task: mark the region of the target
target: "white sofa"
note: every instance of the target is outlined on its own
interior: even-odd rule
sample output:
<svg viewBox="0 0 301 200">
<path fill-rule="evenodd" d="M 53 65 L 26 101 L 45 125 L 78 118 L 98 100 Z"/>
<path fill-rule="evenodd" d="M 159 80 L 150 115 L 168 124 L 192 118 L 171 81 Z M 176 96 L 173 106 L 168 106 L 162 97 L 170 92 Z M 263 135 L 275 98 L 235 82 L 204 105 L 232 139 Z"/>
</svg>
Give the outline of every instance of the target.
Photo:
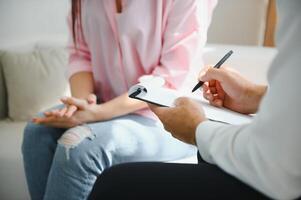
<svg viewBox="0 0 301 200">
<path fill-rule="evenodd" d="M 42 75 L 36 75 L 32 70 L 39 71 L 40 69 L 29 66 L 23 66 L 26 59 L 32 59 L 32 54 L 34 54 L 34 62 L 40 59 L 39 56 L 43 56 L 43 53 L 37 55 L 36 52 L 44 52 L 52 62 L 51 67 L 54 64 L 61 67 L 61 73 L 63 70 L 63 66 L 67 57 L 65 51 L 62 47 L 47 47 L 39 45 L 34 45 L 35 47 L 28 48 L 20 53 L 20 51 L 8 50 L 10 55 L 17 55 L 16 57 L 12 56 L 8 58 L 3 56 L 3 49 L 0 55 L 0 64 L 2 63 L 0 70 L 0 114 L 1 118 L 0 123 L 0 199 L 6 200 L 21 199 L 29 199 L 23 168 L 21 152 L 21 145 L 23 134 L 23 130 L 26 123 L 25 119 L 29 117 L 37 110 L 46 107 L 55 102 L 56 97 L 64 94 L 65 90 L 68 86 L 66 82 L 62 81 L 60 76 L 56 77 L 52 75 L 58 71 L 47 71 L 47 64 L 40 62 L 42 71 L 46 69 L 46 74 L 43 75 L 47 79 L 40 81 L 36 78 Z M 204 52 L 204 59 L 206 64 L 215 64 L 230 48 L 235 52 L 226 64 L 235 68 L 251 80 L 260 83 L 266 83 L 266 72 L 271 61 L 276 53 L 276 49 L 259 47 L 220 45 L 208 45 Z M 31 97 L 38 91 L 42 97 L 41 100 L 46 98 L 52 100 L 45 103 L 35 102 L 38 99 Z M 193 157 L 174 162 L 186 162 L 195 163 L 197 158 Z M 18 56 L 25 57 L 24 59 L 9 62 L 7 59 L 18 59 Z M 60 84 L 51 89 L 41 90 L 41 88 L 48 88 L 52 86 L 48 84 Z M 25 76 L 27 80 L 20 80 L 20 74 L 22 71 L 22 77 Z M 31 85 L 36 90 L 30 90 Z M 53 60 L 57 60 L 57 63 L 53 63 Z M 40 66 L 38 61 L 35 65 Z M 58 92 L 53 92 L 53 90 L 58 90 Z M 25 98 L 23 99 L 13 99 L 15 98 Z M 18 115 L 22 110 L 21 116 Z M 19 66 L 20 70 L 16 70 Z"/>
</svg>

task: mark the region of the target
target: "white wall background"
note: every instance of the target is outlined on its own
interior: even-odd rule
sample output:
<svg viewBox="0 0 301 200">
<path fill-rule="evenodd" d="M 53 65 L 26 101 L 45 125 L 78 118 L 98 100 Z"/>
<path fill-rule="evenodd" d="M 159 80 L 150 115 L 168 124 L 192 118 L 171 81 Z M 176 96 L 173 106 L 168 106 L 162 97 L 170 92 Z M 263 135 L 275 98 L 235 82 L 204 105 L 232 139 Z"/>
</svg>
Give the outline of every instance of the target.
<svg viewBox="0 0 301 200">
<path fill-rule="evenodd" d="M 0 47 L 10 45 L 27 43 L 31 41 L 40 40 L 66 40 L 67 36 L 67 29 L 66 18 L 69 8 L 69 0 L 0 0 Z"/>
<path fill-rule="evenodd" d="M 69 0 L 0 0 L 0 48 L 4 46 L 8 46 L 21 43 L 28 43 L 29 41 L 44 40 L 67 40 L 67 35 L 66 16 L 69 9 Z M 267 6 L 268 0 L 220 0 L 215 12 L 212 25 L 209 31 L 208 40 L 211 43 L 244 44 L 242 45 L 262 45 L 263 40 Z"/>
<path fill-rule="evenodd" d="M 211 43 L 237 44 L 250 45 L 262 45 L 264 40 L 265 27 L 267 14 L 268 0 L 220 0 L 215 10 L 212 23 L 208 35 L 208 42 Z"/>
</svg>

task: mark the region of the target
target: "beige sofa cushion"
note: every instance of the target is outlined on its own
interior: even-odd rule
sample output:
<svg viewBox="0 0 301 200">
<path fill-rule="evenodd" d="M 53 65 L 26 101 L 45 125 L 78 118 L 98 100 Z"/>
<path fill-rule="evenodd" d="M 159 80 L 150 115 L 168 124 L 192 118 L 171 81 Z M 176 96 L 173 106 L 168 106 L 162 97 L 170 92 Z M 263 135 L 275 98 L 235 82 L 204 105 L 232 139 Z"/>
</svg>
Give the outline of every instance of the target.
<svg viewBox="0 0 301 200">
<path fill-rule="evenodd" d="M 8 51 L 4 52 L 1 59 L 5 81 L 7 88 L 9 117 L 13 120 L 17 121 L 24 120 L 28 120 L 34 116 L 38 112 L 59 103 L 58 99 L 63 96 L 68 94 L 68 85 L 64 75 L 65 68 L 67 64 L 67 52 L 62 48 L 36 48 L 33 50 L 24 52 Z"/>
</svg>

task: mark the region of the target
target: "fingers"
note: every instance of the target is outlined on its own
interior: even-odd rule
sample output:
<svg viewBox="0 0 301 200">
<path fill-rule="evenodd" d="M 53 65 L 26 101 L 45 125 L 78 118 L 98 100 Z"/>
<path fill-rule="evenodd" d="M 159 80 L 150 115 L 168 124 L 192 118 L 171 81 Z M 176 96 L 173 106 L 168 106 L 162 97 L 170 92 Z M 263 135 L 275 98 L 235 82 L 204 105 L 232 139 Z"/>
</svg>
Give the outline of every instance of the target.
<svg viewBox="0 0 301 200">
<path fill-rule="evenodd" d="M 219 96 L 220 99 L 224 99 L 226 94 L 225 93 L 225 92 L 220 83 L 220 82 L 217 81 L 216 83 L 216 87 L 214 88 L 216 88 L 216 92 Z"/>
<path fill-rule="evenodd" d="M 211 105 L 218 107 L 222 107 L 225 97 L 225 93 L 221 85 L 217 80 L 214 87 L 209 87 L 209 83 L 208 82 L 203 85 L 203 97 L 207 100 L 208 100 Z"/>
<path fill-rule="evenodd" d="M 217 93 L 216 86 L 216 82 L 218 81 L 214 80 L 211 80 L 208 82 L 209 84 L 208 83 L 210 91 L 212 94 L 216 94 Z"/>
<path fill-rule="evenodd" d="M 226 75 L 223 69 L 216 69 L 210 66 L 206 66 L 201 72 L 199 78 L 199 80 L 205 82 L 205 83 L 203 86 L 203 94 L 204 98 L 210 101 L 211 100 L 213 100 L 213 96 L 216 96 L 220 91 L 221 93 L 220 89 L 219 92 L 216 87 L 217 85 L 220 81 L 224 81 Z"/>
<path fill-rule="evenodd" d="M 87 103 L 90 104 L 96 104 L 97 102 L 97 96 L 94 94 L 89 94 L 87 98 L 85 99 L 87 100 L 81 99 L 80 99 L 72 97 L 65 97 L 61 98 L 61 101 L 66 105 L 73 105 L 77 107 L 82 110 L 86 108 Z M 75 108 L 71 108 L 72 110 Z"/>
<path fill-rule="evenodd" d="M 210 102 L 211 105 L 218 107 L 223 107 L 223 101 L 222 100 L 217 98 L 218 99 L 215 99 L 211 101 Z"/>
<path fill-rule="evenodd" d="M 49 116 L 51 117 L 38 118 L 34 118 L 32 121 L 32 122 L 37 124 L 42 125 L 53 127 L 62 128 L 70 128 L 76 126 L 76 123 L 72 120 L 70 119 L 66 120 L 66 118 L 58 118 L 55 116 Z"/>
<path fill-rule="evenodd" d="M 37 124 L 41 124 L 46 123 L 53 120 L 54 118 L 55 120 L 55 116 L 50 116 L 48 117 L 37 117 L 32 119 L 32 122 Z"/>
<path fill-rule="evenodd" d="M 155 114 L 159 116 L 163 114 L 161 113 L 164 113 L 164 111 L 166 108 L 154 105 L 155 104 L 148 103 L 148 105 L 151 111 L 155 113 Z"/>
<path fill-rule="evenodd" d="M 53 110 L 44 112 L 43 114 L 47 117 L 54 116 L 59 115 L 57 114 L 61 111 L 59 109 L 55 109 Z"/>
<path fill-rule="evenodd" d="M 201 81 L 206 82 L 214 80 L 218 80 L 219 82 L 223 82 L 226 76 L 226 72 L 223 68 L 219 69 L 213 68 L 212 67 L 208 68 L 205 72 L 206 73 L 201 73 L 199 79 Z"/>
<path fill-rule="evenodd" d="M 65 114 L 67 110 L 67 107 L 65 107 L 57 111 L 55 116 L 58 117 L 63 117 Z"/>
<path fill-rule="evenodd" d="M 219 92 L 216 87 L 217 83 L 205 83 L 203 86 L 203 94 L 204 98 L 208 100 L 208 101 L 212 101 L 214 98 L 218 98 L 220 94 L 219 95 L 220 90 Z"/>
<path fill-rule="evenodd" d="M 45 115 L 43 116 L 49 117 L 47 116 L 51 116 L 51 111 L 47 111 L 43 113 Z"/>
<path fill-rule="evenodd" d="M 61 101 L 67 106 L 64 108 L 59 110 L 55 110 L 48 112 L 46 112 L 44 113 L 46 117 L 53 116 L 51 115 L 58 117 L 63 117 L 70 118 L 76 111 L 80 109 L 83 110 L 86 108 L 87 104 L 87 103 L 92 104 L 96 104 L 97 97 L 93 94 L 90 94 L 87 98 L 86 100 L 74 98 L 75 97 L 65 97 L 61 98 Z"/>
<path fill-rule="evenodd" d="M 164 115 L 166 113 L 171 111 L 172 110 L 176 109 L 177 108 L 172 108 L 160 107 L 152 104 L 148 104 L 149 107 L 155 114 L 160 115 Z M 190 103 L 192 103 L 192 100 L 186 97 L 180 97 L 175 100 L 174 105 L 177 107 L 184 106 Z"/>
<path fill-rule="evenodd" d="M 78 109 L 75 105 L 69 105 L 67 110 L 66 111 L 64 115 L 64 117 L 70 118 Z"/>
<path fill-rule="evenodd" d="M 181 97 L 177 99 L 176 98 L 175 105 L 175 106 L 179 107 L 180 106 L 187 105 L 191 100 L 189 98 L 185 97 Z"/>
<path fill-rule="evenodd" d="M 223 105 L 223 99 L 218 96 L 219 95 L 214 95 L 210 93 L 204 93 L 203 95 L 205 99 L 207 99 L 211 105 L 218 107 L 222 107 Z"/>
<path fill-rule="evenodd" d="M 77 107 L 82 110 L 84 110 L 86 108 L 87 102 L 86 100 L 74 98 L 75 97 L 64 97 L 66 98 L 62 98 L 61 100 L 64 104 L 69 105 L 73 105 Z"/>
<path fill-rule="evenodd" d="M 96 104 L 97 100 L 97 96 L 94 94 L 89 94 L 87 98 L 87 102 L 90 104 Z"/>
<path fill-rule="evenodd" d="M 207 66 L 203 67 L 203 68 L 200 72 L 198 78 L 199 81 L 201 81 L 200 77 L 202 77 L 206 74 L 208 69 L 213 67 L 211 66 Z"/>
<path fill-rule="evenodd" d="M 77 111 L 77 107 L 76 107 L 72 105 L 71 106 L 67 106 L 61 109 L 57 109 L 50 111 L 48 111 L 44 112 L 44 116 L 47 117 L 58 117 L 56 118 L 63 117 L 70 117 L 75 113 L 73 112 Z"/>
<path fill-rule="evenodd" d="M 190 110 L 188 109 L 195 111 L 195 112 L 200 109 L 202 110 L 202 108 L 200 104 L 196 101 L 190 98 L 186 97 L 181 97 L 177 99 L 176 98 L 175 105 L 177 107 L 171 108 L 169 108 L 169 112 L 174 111 L 174 112 L 178 112 L 180 110 Z"/>
<path fill-rule="evenodd" d="M 203 85 L 203 96 L 206 100 L 210 101 L 213 100 L 213 94 L 211 92 L 209 87 L 207 83 Z"/>
</svg>

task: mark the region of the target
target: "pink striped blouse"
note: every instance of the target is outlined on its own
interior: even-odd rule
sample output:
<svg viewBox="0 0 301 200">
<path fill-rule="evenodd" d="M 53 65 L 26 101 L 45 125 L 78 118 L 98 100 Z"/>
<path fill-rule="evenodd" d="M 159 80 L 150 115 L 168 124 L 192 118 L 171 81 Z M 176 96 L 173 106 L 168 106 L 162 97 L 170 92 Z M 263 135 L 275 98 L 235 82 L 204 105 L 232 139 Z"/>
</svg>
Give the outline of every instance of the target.
<svg viewBox="0 0 301 200">
<path fill-rule="evenodd" d="M 117 14 L 115 0 L 82 0 L 82 35 L 77 26 L 77 35 L 80 35 L 76 39 L 78 50 L 75 50 L 72 36 L 70 37 L 69 48 L 69 63 L 67 71 L 68 77 L 70 77 L 77 72 L 88 71 L 93 73 L 95 84 L 95 92 L 102 101 L 108 101 L 128 91 L 129 87 L 138 82 L 139 78 L 146 75 L 153 75 L 163 77 L 169 87 L 176 88 L 180 87 L 183 82 L 188 71 L 193 66 L 193 61 L 201 56 L 200 49 L 204 46 L 213 9 L 216 4 L 216 0 L 123 0 L 123 12 Z M 145 116 L 150 116 L 148 110 L 137 112 Z"/>
</svg>

